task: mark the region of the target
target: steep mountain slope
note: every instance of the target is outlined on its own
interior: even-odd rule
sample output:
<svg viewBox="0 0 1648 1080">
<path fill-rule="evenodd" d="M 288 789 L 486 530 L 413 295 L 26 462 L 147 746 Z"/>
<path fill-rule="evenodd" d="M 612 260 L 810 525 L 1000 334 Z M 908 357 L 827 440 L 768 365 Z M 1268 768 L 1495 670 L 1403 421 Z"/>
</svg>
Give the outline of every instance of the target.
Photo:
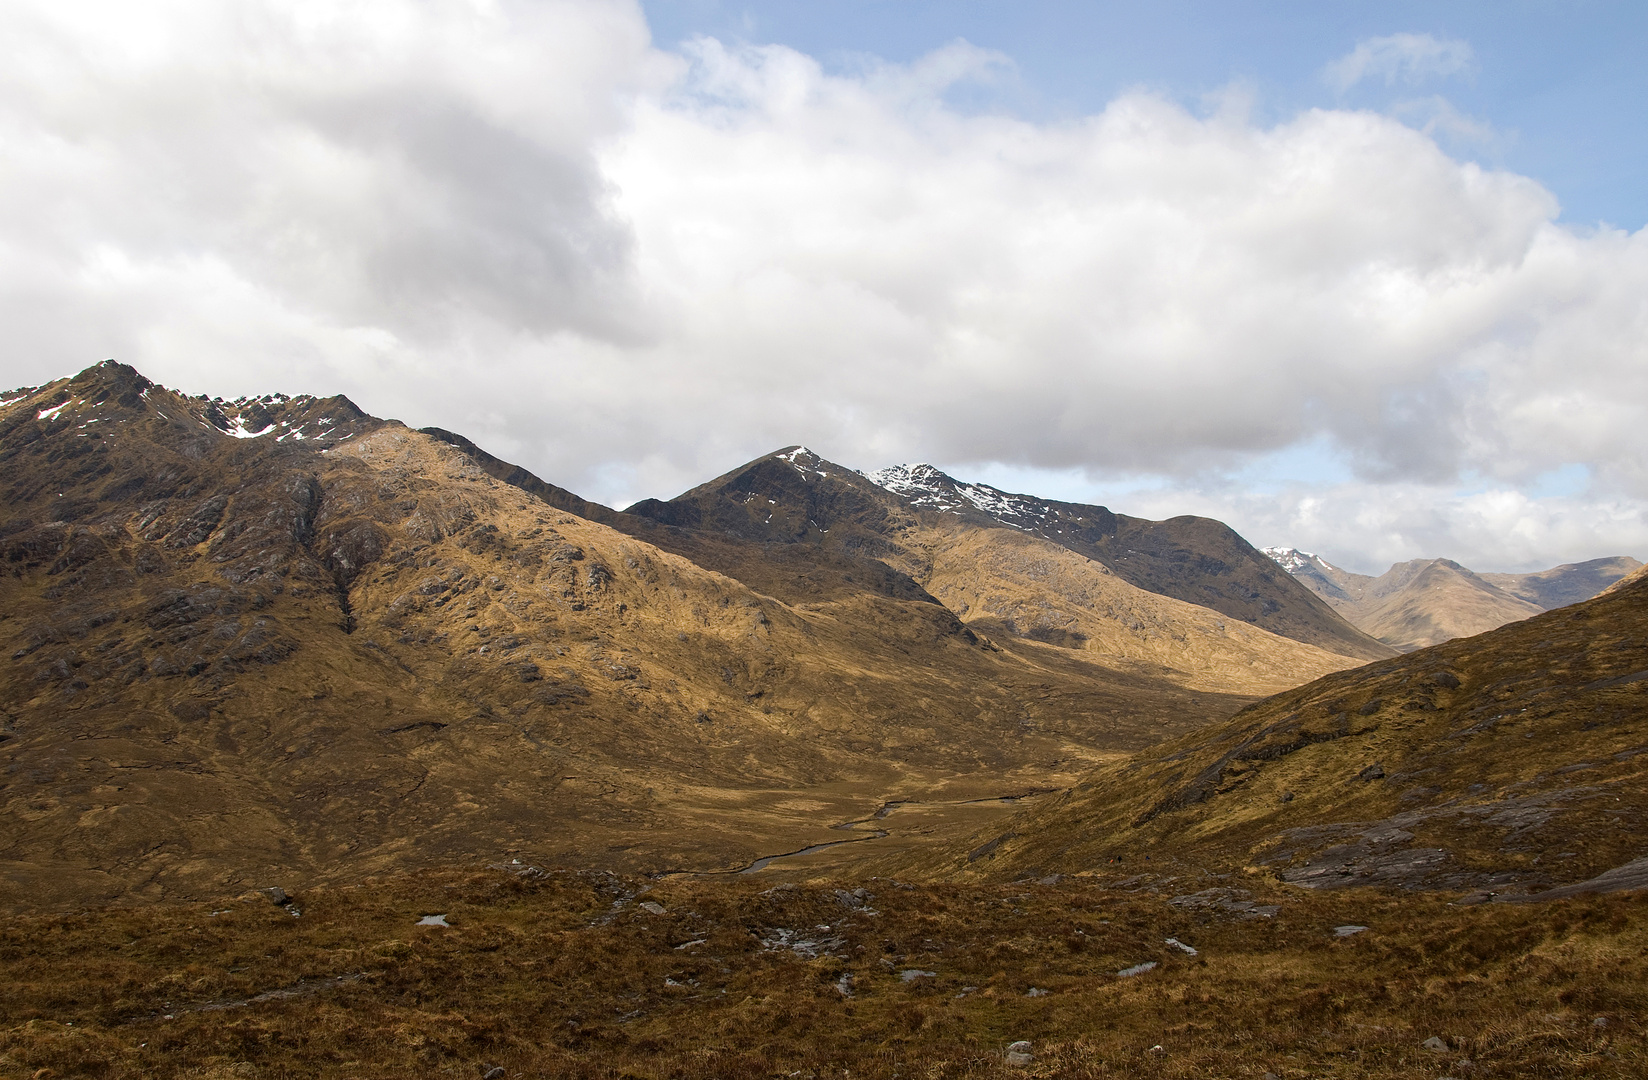
<svg viewBox="0 0 1648 1080">
<path fill-rule="evenodd" d="M 1265 554 L 1310 588 L 1363 631 L 1400 650 L 1407 651 L 1492 629 L 1546 610 L 1544 606 L 1508 592 L 1450 559 L 1416 560 L 1398 564 L 1377 578 L 1346 571 L 1315 555 L 1290 548 L 1265 549 Z M 1556 568 L 1542 584 L 1538 575 L 1495 575 L 1519 582 L 1536 579 L 1518 586 L 1535 595 L 1542 586 L 1546 595 L 1555 597 L 1582 590 L 1586 581 L 1607 577 L 1603 584 L 1616 579 L 1599 567 L 1591 572 L 1567 573 L 1571 568 Z M 1609 565 L 1622 560 L 1595 560 Z"/>
<path fill-rule="evenodd" d="M 753 578 L 788 584 L 793 603 L 546 501 L 546 497 L 708 550 L 715 544 L 546 489 L 543 498 L 494 477 L 503 464 L 364 413 L 342 398 L 212 401 L 175 394 L 112 362 L 50 385 L 7 395 L 0 407 L 0 459 L 7 485 L 0 517 L 0 701 L 0 905 L 21 906 L 191 894 L 283 874 L 289 881 L 513 853 L 650 870 L 672 865 L 728 866 L 832 836 L 827 827 L 896 797 L 991 795 L 1045 784 L 1246 702 L 1219 689 L 1236 683 L 1013 637 L 991 645 L 903 575 L 849 553 L 805 564 L 759 558 L 768 546 L 726 541 L 723 554 Z M 1342 661 L 1281 638 L 1307 675 Z M 1263 632 L 1243 626 L 1259 656 L 1272 657 Z"/>
<path fill-rule="evenodd" d="M 867 474 L 869 480 L 905 498 L 919 509 L 972 521 L 1004 525 L 1054 543 L 1105 566 L 1135 587 L 1210 609 L 1281 635 L 1358 659 L 1382 659 L 1392 652 L 1350 625 L 1308 590 L 1276 570 L 1275 565 L 1222 522 L 1187 515 L 1160 522 L 1114 514 L 1105 507 L 1061 502 L 1001 491 L 986 484 L 964 484 L 928 464 L 894 466 Z"/>
<path fill-rule="evenodd" d="M 848 558 L 871 558 L 891 567 L 996 641 L 1011 634 L 1064 647 L 1091 662 L 1154 674 L 1190 688 L 1260 694 L 1351 663 L 1350 659 L 1226 617 L 1215 610 L 1136 588 L 1100 561 L 979 512 L 931 508 L 798 446 L 760 458 L 666 503 L 654 501 L 632 505 L 629 512 L 698 536 L 721 535 L 741 542 L 756 563 L 772 550 L 818 550 Z M 1089 518 L 1109 518 L 1107 510 L 1077 507 L 1068 514 L 1072 529 L 1089 527 Z M 743 568 L 729 564 L 724 571 L 745 580 Z M 1092 529 L 1109 532 L 1102 520 Z"/>
<path fill-rule="evenodd" d="M 1051 871 L 1164 876 L 1245 870 L 1307 887 L 1371 884 L 1531 893 L 1571 885 L 1632 865 L 1609 880 L 1648 884 L 1648 753 L 1648 577 L 1599 597 L 1484 633 L 1327 677 L 1252 706 L 1232 718 L 1105 768 L 989 843 L 951 857 L 948 867 L 997 876 Z"/>
<path fill-rule="evenodd" d="M 1617 556 L 1561 565 L 1544 571 L 1522 574 L 1483 573 L 1479 577 L 1513 596 L 1534 604 L 1545 610 L 1550 610 L 1591 598 L 1644 564 L 1628 556 Z"/>
</svg>

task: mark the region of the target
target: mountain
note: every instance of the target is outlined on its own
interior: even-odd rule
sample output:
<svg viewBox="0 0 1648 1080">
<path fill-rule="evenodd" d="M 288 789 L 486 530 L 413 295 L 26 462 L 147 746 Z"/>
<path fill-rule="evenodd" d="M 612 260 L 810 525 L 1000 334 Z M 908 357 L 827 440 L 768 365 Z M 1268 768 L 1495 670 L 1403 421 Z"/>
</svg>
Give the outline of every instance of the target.
<svg viewBox="0 0 1648 1080">
<path fill-rule="evenodd" d="M 980 834 L 969 853 L 955 852 L 943 866 L 996 876 L 1078 872 L 1100 878 L 1146 873 L 1158 879 L 1232 872 L 1311 888 L 1368 885 L 1556 895 L 1607 874 L 1600 887 L 1648 883 L 1643 837 L 1648 818 L 1644 717 L 1648 715 L 1648 578 L 1637 578 L 1597 598 L 1389 660 L 1334 674 L 1249 707 L 1231 718 L 1099 770 L 1060 799 L 1024 817 L 993 839 Z"/>
<path fill-rule="evenodd" d="M 1390 652 L 1345 622 L 1307 590 L 1275 572 L 1273 563 L 1222 522 L 1188 515 L 1159 522 L 1116 514 L 1101 506 L 1068 503 L 1009 493 L 985 484 L 963 484 L 928 464 L 895 466 L 866 474 L 874 483 L 904 497 L 921 509 L 977 520 L 978 516 L 1057 544 L 1104 565 L 1122 579 L 1139 588 L 1207 608 L 1285 636 L 1360 660 L 1382 658 Z"/>
<path fill-rule="evenodd" d="M 1479 575 L 1486 581 L 1513 596 L 1549 610 L 1579 602 L 1599 594 L 1609 586 L 1642 566 L 1638 560 L 1627 556 L 1615 556 L 1562 565 L 1544 571 L 1522 574 L 1486 573 Z"/>
<path fill-rule="evenodd" d="M 1347 658 L 1134 586 L 1078 553 L 1015 529 L 926 514 L 864 478 L 798 452 L 764 459 L 698 499 L 623 515 L 530 476 L 449 432 L 426 433 L 368 415 L 345 398 L 206 399 L 173 392 L 114 362 L 0 398 L 0 568 L 0 819 L 0 904 L 10 908 L 201 895 L 276 876 L 298 882 L 514 855 L 635 870 L 727 866 L 836 836 L 828 828 L 895 798 L 973 798 L 1068 782 L 1084 768 L 1234 711 L 1257 696 L 1351 664 Z"/>
<path fill-rule="evenodd" d="M 910 576 L 970 622 L 990 618 L 1009 633 L 1040 634 L 1043 639 L 1107 649 L 1173 666 L 1196 652 L 1162 642 L 1142 650 L 1110 625 L 1184 617 L 1213 628 L 1243 623 L 1343 656 L 1362 660 L 1390 655 L 1390 650 L 1360 633 L 1220 522 L 1190 516 L 1159 523 L 1117 515 L 1103 507 L 1057 502 L 961 483 L 928 465 L 900 466 L 864 475 L 822 458 L 804 447 L 790 447 L 747 464 L 669 501 L 646 500 L 628 511 L 677 528 L 770 545 L 802 545 L 852 556 L 871 556 Z M 962 597 L 957 565 L 980 557 L 984 548 L 1014 553 L 992 563 L 1028 591 L 1022 596 Z M 1093 596 L 1078 597 L 1055 585 L 1056 598 L 1037 583 L 1048 579 L 1026 559 L 1032 551 L 1085 580 L 1107 579 Z M 1137 596 L 1140 591 L 1227 616 L 1223 621 Z"/>
<path fill-rule="evenodd" d="M 1266 548 L 1263 552 L 1362 630 L 1403 652 L 1486 630 L 1590 597 L 1641 564 L 1628 557 L 1605 558 L 1531 574 L 1476 574 L 1450 559 L 1415 560 L 1395 565 L 1380 577 L 1357 574 L 1334 566 L 1315 554 L 1292 548 Z"/>
</svg>

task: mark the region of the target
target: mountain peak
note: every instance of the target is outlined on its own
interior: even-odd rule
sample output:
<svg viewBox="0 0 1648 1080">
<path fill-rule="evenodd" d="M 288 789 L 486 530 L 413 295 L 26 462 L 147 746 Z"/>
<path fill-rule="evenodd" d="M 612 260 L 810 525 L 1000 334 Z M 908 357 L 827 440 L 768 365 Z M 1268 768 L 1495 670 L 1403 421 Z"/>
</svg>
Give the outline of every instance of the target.
<svg viewBox="0 0 1648 1080">
<path fill-rule="evenodd" d="M 1266 547 L 1261 549 L 1262 553 L 1274 561 L 1290 574 L 1297 575 L 1308 568 L 1337 570 L 1338 569 L 1317 554 L 1292 547 Z"/>
<path fill-rule="evenodd" d="M 848 471 L 824 458 L 802 445 L 796 445 L 784 449 L 772 455 L 774 459 L 788 464 L 805 478 L 816 476 L 820 478 L 828 478 L 832 467 L 840 474 Z"/>
</svg>

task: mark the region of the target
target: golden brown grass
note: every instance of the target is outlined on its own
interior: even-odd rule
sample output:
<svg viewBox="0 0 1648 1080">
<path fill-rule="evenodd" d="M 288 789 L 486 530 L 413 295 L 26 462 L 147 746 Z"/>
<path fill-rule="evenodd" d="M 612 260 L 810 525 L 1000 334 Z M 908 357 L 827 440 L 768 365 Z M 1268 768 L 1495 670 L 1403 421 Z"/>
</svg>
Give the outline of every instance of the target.
<svg viewBox="0 0 1648 1080">
<path fill-rule="evenodd" d="M 0 933 L 0 1077 L 472 1077 L 499 1066 L 507 1076 L 662 1077 L 1305 1076 L 1640 1076 L 1648 1066 L 1643 1037 L 1648 991 L 1640 975 L 1648 947 L 1648 898 L 1614 895 L 1539 905 L 1447 906 L 1446 898 L 1363 891 L 1258 895 L 1282 907 L 1272 918 L 1245 919 L 1149 893 L 1120 893 L 1081 883 L 911 886 L 879 878 L 844 904 L 833 881 L 778 884 L 763 878 L 655 883 L 570 871 L 538 877 L 494 870 L 386 878 L 298 897 L 298 918 L 258 897 L 223 903 L 13 918 Z M 1018 1038 L 1032 1041 L 1036 1058 L 1028 1070 L 1006 1066 L 1002 1050 Z M 417 918 L 446 913 L 451 929 L 415 928 Z M 1148 960 L 1161 966 L 1131 979 L 1114 972 Z M 1370 929 L 1341 940 L 1331 928 L 1350 922 Z M 784 931 L 813 948 L 774 947 Z M 1165 944 L 1171 937 L 1196 947 L 1194 958 Z"/>
<path fill-rule="evenodd" d="M 1131 854 L 1154 853 L 1158 872 L 1165 855 L 1185 866 L 1301 873 L 1332 866 L 1334 879 L 1382 878 L 1371 883 L 1529 891 L 1581 881 L 1641 857 L 1648 812 L 1648 582 L 1640 581 L 1592 600 L 1491 631 L 1328 677 L 1258 703 L 1229 719 L 1100 769 L 1067 794 L 1040 801 L 1033 816 L 1001 824 L 998 834 L 1013 833 L 986 858 L 968 859 L 989 833 L 917 860 L 934 876 L 958 870 L 1001 877 L 1056 871 L 1120 877 L 1137 872 Z M 1410 851 L 1443 851 L 1439 861 L 1408 871 L 1402 867 Z M 1125 869 L 1110 863 L 1117 854 L 1130 857 Z"/>
</svg>

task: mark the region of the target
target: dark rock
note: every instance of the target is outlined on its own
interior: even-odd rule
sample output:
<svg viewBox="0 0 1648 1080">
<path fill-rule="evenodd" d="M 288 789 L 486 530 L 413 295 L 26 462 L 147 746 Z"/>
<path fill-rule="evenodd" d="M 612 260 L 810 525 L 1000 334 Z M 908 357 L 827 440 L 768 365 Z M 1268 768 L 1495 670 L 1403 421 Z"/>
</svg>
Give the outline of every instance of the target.
<svg viewBox="0 0 1648 1080">
<path fill-rule="evenodd" d="M 967 857 L 969 863 L 991 855 L 1003 844 L 1017 836 L 1015 832 L 1010 831 L 989 841 L 970 852 Z"/>
<path fill-rule="evenodd" d="M 1358 774 L 1358 778 L 1364 782 L 1383 779 L 1387 776 L 1381 762 L 1376 762 L 1365 768 Z"/>
</svg>

